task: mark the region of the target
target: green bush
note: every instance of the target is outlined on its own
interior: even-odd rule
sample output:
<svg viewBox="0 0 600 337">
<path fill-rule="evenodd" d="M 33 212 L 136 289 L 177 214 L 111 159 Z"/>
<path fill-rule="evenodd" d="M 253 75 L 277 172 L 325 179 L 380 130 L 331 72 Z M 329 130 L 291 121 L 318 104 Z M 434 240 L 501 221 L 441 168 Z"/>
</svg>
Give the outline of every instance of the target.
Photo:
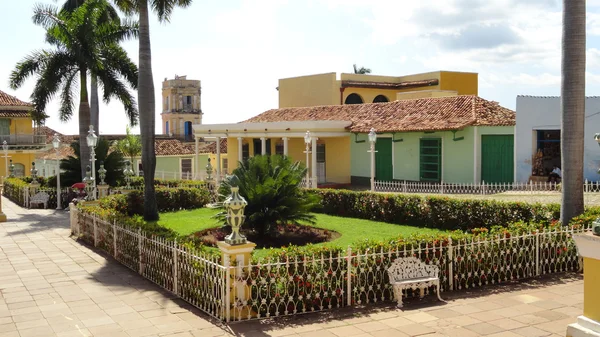
<svg viewBox="0 0 600 337">
<path fill-rule="evenodd" d="M 154 183 L 155 186 L 170 187 L 193 187 L 204 186 L 206 182 L 199 180 L 181 180 L 159 179 L 155 178 Z M 144 187 L 144 177 L 132 177 L 132 182 L 131 180 L 130 186 L 135 187 Z M 118 182 L 118 186 L 124 186 L 127 184 L 122 180 Z"/>
<path fill-rule="evenodd" d="M 210 195 L 207 189 L 192 188 L 186 187 L 170 188 L 158 187 L 156 190 L 156 195 L 159 212 L 168 212 L 186 209 L 194 209 L 203 207 L 210 202 Z M 119 213 L 131 216 L 143 214 L 143 191 L 136 190 L 125 194 L 115 194 L 99 200 L 100 205 L 107 209 L 113 210 Z"/>
<path fill-rule="evenodd" d="M 374 220 L 392 223 L 412 225 L 449 230 L 468 230 L 481 227 L 490 227 L 496 225 L 506 226 L 519 221 L 527 222 L 546 223 L 559 219 L 560 211 L 560 204 L 532 204 L 520 202 L 504 202 L 489 200 L 466 200 L 444 197 L 425 197 L 409 195 L 373 193 L 339 190 L 317 189 L 310 192 L 319 195 L 322 199 L 321 206 L 317 211 L 327 214 L 340 216 Z"/>
<path fill-rule="evenodd" d="M 28 187 L 29 184 L 19 178 L 7 178 L 4 180 L 3 195 L 8 199 L 21 206 L 24 206 L 25 202 L 23 192 L 23 188 Z"/>
</svg>

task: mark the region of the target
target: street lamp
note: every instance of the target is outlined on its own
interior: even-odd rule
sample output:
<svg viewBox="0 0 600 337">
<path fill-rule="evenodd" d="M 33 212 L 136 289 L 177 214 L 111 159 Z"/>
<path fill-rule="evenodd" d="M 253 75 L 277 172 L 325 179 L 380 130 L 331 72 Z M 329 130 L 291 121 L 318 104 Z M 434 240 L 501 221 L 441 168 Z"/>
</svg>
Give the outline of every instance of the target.
<svg viewBox="0 0 600 337">
<path fill-rule="evenodd" d="M 377 139 L 377 135 L 374 128 L 371 128 L 369 134 L 368 133 L 368 138 L 370 145 L 370 150 L 368 151 L 371 155 L 371 187 L 371 191 L 374 192 L 375 190 L 375 153 L 378 151 L 375 151 L 375 144 Z"/>
<path fill-rule="evenodd" d="M 313 186 L 311 186 L 310 175 L 309 154 L 311 153 L 310 150 L 310 146 L 312 139 L 310 133 L 310 131 L 307 131 L 304 137 L 305 146 L 305 150 L 304 153 L 306 153 L 306 167 L 307 171 L 306 176 L 306 187 L 309 188 Z"/>
<path fill-rule="evenodd" d="M 6 176 L 8 176 L 8 153 L 9 145 L 8 145 L 6 140 L 4 140 L 2 146 L 2 148 L 4 152 L 5 162 L 6 172 Z"/>
<path fill-rule="evenodd" d="M 56 156 L 56 163 L 57 167 L 56 167 L 57 189 L 57 208 L 55 209 L 59 210 L 62 209 L 61 205 L 62 197 L 61 193 L 60 176 L 60 171 L 59 162 L 60 164 L 59 155 L 59 149 L 61 141 L 60 140 L 59 135 L 55 133 L 53 137 L 52 143 L 54 150 L 55 148 Z"/>
<path fill-rule="evenodd" d="M 600 236 L 600 218 L 596 219 L 592 224 L 592 231 L 594 235 Z M 600 146 L 600 133 L 596 133 L 594 137 L 594 138 L 598 143 Z M 600 173 L 600 168 L 598 171 L 599 175 Z"/>
<path fill-rule="evenodd" d="M 97 144 L 98 138 L 95 134 L 93 125 L 90 125 L 89 128 L 88 135 L 86 138 L 87 143 L 88 147 L 90 147 L 91 154 L 91 158 L 90 158 L 92 165 L 91 170 L 92 168 L 92 182 L 93 186 L 91 200 L 95 200 L 96 198 L 96 181 L 95 158 L 95 148 Z"/>
</svg>

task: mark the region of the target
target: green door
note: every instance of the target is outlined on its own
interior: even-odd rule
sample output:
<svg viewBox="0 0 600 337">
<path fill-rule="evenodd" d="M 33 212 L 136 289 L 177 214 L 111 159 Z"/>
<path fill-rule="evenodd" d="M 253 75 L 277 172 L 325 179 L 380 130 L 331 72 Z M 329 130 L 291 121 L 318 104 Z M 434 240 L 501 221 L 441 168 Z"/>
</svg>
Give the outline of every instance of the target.
<svg viewBox="0 0 600 337">
<path fill-rule="evenodd" d="M 514 181 L 514 135 L 483 135 L 481 141 L 481 180 L 487 183 L 509 183 Z"/>
<path fill-rule="evenodd" d="M 442 157 L 441 139 L 437 138 L 426 139 L 420 139 L 420 181 L 439 182 L 441 181 Z"/>
<path fill-rule="evenodd" d="M 381 181 L 392 181 L 393 179 L 392 147 L 392 138 L 379 138 L 376 143 L 375 150 L 376 148 L 375 161 L 375 176 L 376 180 Z"/>
</svg>

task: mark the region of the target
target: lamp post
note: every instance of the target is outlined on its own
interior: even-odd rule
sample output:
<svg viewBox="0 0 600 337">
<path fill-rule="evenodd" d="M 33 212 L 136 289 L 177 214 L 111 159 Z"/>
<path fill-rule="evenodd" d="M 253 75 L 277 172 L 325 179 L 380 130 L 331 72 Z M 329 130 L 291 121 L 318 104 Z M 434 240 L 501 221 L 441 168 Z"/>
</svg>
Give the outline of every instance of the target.
<svg viewBox="0 0 600 337">
<path fill-rule="evenodd" d="M 9 177 L 12 178 L 14 177 L 14 168 L 15 168 L 11 158 L 9 166 Z"/>
<path fill-rule="evenodd" d="M 371 175 L 370 179 L 371 187 L 371 191 L 374 192 L 375 190 L 375 153 L 378 151 L 375 151 L 375 146 L 377 138 L 377 135 L 374 128 L 371 128 L 369 134 L 368 133 L 368 138 L 370 145 L 370 150 L 368 151 L 371 155 Z"/>
<path fill-rule="evenodd" d="M 93 125 L 90 125 L 89 128 L 88 135 L 86 138 L 87 144 L 90 148 L 91 156 L 90 161 L 91 159 L 92 179 L 92 193 L 91 200 L 96 200 L 96 181 L 95 158 L 95 148 L 97 144 L 98 138 L 95 134 Z"/>
<path fill-rule="evenodd" d="M 8 145 L 6 140 L 4 140 L 2 146 L 3 152 L 4 150 L 5 164 L 6 170 L 5 175 L 8 176 L 8 153 L 9 145 Z"/>
<path fill-rule="evenodd" d="M 59 135 L 55 133 L 53 137 L 52 143 L 54 150 L 55 148 L 56 156 L 56 167 L 57 189 L 57 208 L 55 209 L 59 210 L 62 209 L 61 205 L 62 197 L 61 193 L 60 176 L 60 171 L 59 162 L 60 164 L 59 155 L 59 149 L 61 141 L 60 140 Z"/>
<path fill-rule="evenodd" d="M 305 149 L 304 153 L 306 153 L 306 167 L 307 171 L 306 176 L 306 187 L 308 188 L 312 187 L 311 184 L 310 177 L 310 173 L 309 154 L 311 153 L 310 149 L 310 145 L 312 140 L 310 133 L 310 131 L 307 131 L 304 137 L 305 147 Z"/>
<path fill-rule="evenodd" d="M 600 236 L 600 216 L 597 220 L 592 223 L 592 233 L 595 235 Z M 594 136 L 594 138 L 600 146 L 600 133 L 596 133 Z M 600 173 L 600 168 L 598 171 L 599 175 Z"/>
</svg>

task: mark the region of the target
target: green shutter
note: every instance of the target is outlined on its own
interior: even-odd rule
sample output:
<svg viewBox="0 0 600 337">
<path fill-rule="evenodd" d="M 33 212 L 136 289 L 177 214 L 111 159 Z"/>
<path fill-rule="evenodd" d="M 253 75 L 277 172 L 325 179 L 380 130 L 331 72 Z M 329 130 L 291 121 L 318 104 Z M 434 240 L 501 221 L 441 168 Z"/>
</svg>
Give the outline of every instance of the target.
<svg viewBox="0 0 600 337">
<path fill-rule="evenodd" d="M 375 150 L 377 151 L 375 155 L 375 179 L 379 181 L 393 181 L 392 144 L 392 138 L 378 138 L 376 143 Z"/>
<path fill-rule="evenodd" d="M 441 139 L 435 138 L 437 139 L 420 139 L 420 181 L 441 182 L 441 175 L 442 163 L 441 158 L 442 156 Z"/>
<path fill-rule="evenodd" d="M 514 135 L 483 135 L 481 141 L 481 180 L 487 183 L 509 183 L 514 181 Z"/>
<path fill-rule="evenodd" d="M 8 119 L 0 119 L 0 136 L 5 136 L 10 135 L 10 120 Z"/>
</svg>

